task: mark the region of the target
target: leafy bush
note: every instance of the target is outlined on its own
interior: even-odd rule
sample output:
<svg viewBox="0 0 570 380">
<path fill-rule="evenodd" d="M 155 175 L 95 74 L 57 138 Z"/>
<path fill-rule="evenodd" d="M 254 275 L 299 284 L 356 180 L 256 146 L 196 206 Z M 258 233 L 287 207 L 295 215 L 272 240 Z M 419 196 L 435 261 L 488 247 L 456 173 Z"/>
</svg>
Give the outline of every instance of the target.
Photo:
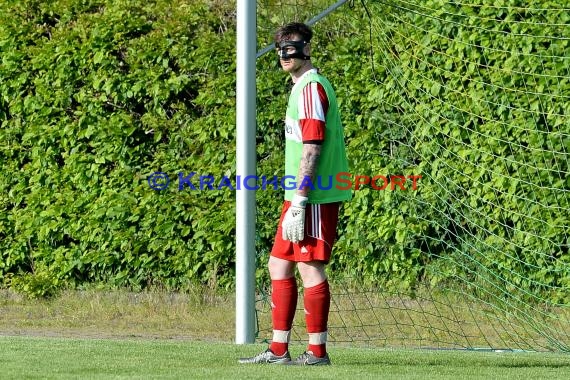
<svg viewBox="0 0 570 380">
<path fill-rule="evenodd" d="M 154 284 L 183 289 L 191 281 L 227 288 L 233 286 L 235 247 L 235 197 L 231 190 L 177 191 L 177 173 L 211 175 L 217 179 L 235 174 L 235 6 L 232 2 L 63 0 L 45 2 L 28 0 L 19 3 L 0 1 L 0 123 L 0 278 L 11 276 L 13 284 L 38 284 L 31 293 L 48 293 L 51 284 L 74 286 L 95 282 L 139 288 Z M 560 195 L 568 188 L 566 154 L 568 142 L 568 84 L 556 78 L 566 72 L 564 59 L 540 60 L 540 56 L 566 57 L 568 40 L 531 37 L 556 34 L 541 20 L 560 25 L 552 12 L 526 12 L 526 36 L 515 38 L 505 29 L 523 24 L 499 21 L 524 16 L 495 7 L 461 7 L 430 0 L 421 4 L 425 10 L 440 9 L 434 18 L 377 3 L 371 4 L 373 40 L 370 46 L 366 13 L 356 8 L 357 22 L 343 23 L 332 17 L 320 22 L 315 38 L 315 62 L 337 88 L 353 174 L 422 174 L 417 191 L 374 191 L 368 187 L 355 192 L 354 200 L 342 208 L 341 235 L 331 265 L 331 274 L 359 276 L 366 283 L 407 290 L 429 280 L 433 286 L 456 280 L 477 280 L 474 267 L 482 266 L 512 285 L 547 294 L 554 301 L 567 300 L 568 258 L 568 198 Z M 282 174 L 283 116 L 290 83 L 268 54 L 258 60 L 258 175 Z M 272 243 L 282 196 L 281 191 L 259 191 L 258 196 L 256 243 L 260 268 L 264 265 Z M 170 175 L 170 188 L 157 193 L 149 188 L 146 177 L 158 170 Z M 30 276 L 32 254 L 36 264 L 49 269 L 49 281 Z M 483 22 L 477 29 L 459 30 L 469 15 Z M 267 271 L 259 269 L 258 280 L 266 279 Z"/>
</svg>

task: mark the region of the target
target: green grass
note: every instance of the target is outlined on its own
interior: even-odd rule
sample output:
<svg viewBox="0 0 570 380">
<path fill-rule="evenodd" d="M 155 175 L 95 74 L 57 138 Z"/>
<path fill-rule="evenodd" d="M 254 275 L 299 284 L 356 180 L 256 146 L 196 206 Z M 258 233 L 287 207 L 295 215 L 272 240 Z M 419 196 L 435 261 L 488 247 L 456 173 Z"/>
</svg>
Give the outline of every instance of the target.
<svg viewBox="0 0 570 380">
<path fill-rule="evenodd" d="M 306 368 L 238 365 L 236 358 L 255 355 L 266 347 L 260 344 L 240 346 L 232 344 L 235 332 L 234 295 L 216 295 L 202 289 L 180 294 L 156 291 L 135 293 L 124 291 L 67 291 L 52 299 L 31 299 L 7 290 L 0 290 L 0 379 L 51 378 L 55 379 L 78 378 L 163 378 L 268 379 L 272 378 L 405 379 L 566 379 L 570 370 L 570 354 L 466 351 L 452 350 L 373 349 L 355 348 L 359 343 L 338 343 L 329 345 L 333 366 L 324 368 Z M 294 356 L 304 351 L 304 344 L 296 343 L 291 350 Z"/>
<path fill-rule="evenodd" d="M 298 379 L 360 379 L 432 379 L 567 379 L 570 372 L 570 356 L 559 354 L 468 352 L 462 351 L 386 350 L 331 347 L 330 352 L 334 366 L 313 368 L 299 367 L 237 364 L 236 357 L 254 355 L 265 347 L 258 345 L 239 346 L 229 343 L 215 343 L 173 340 L 44 338 L 36 337 L 0 337 L 0 358 L 1 378 L 7 379 L 45 378 L 52 379 L 86 378 L 93 379 L 111 378 L 236 379 L 268 379 L 273 378 Z M 305 347 L 293 346 L 294 353 L 300 353 Z"/>
</svg>

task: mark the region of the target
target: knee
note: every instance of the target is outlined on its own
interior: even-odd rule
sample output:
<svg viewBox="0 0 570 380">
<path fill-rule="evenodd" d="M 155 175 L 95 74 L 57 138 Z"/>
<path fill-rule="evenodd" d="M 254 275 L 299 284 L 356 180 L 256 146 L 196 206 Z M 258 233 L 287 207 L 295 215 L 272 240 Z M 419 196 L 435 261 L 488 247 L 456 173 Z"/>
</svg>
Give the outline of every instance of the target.
<svg viewBox="0 0 570 380">
<path fill-rule="evenodd" d="M 312 262 L 308 263 L 299 263 L 298 267 L 300 272 L 303 283 L 305 287 L 310 287 L 315 286 L 323 282 L 327 279 L 324 264 L 317 262 Z"/>
<path fill-rule="evenodd" d="M 285 260 L 277 259 L 270 257 L 268 264 L 269 273 L 272 280 L 280 280 L 290 278 L 294 276 L 294 266 L 292 263 Z"/>
</svg>

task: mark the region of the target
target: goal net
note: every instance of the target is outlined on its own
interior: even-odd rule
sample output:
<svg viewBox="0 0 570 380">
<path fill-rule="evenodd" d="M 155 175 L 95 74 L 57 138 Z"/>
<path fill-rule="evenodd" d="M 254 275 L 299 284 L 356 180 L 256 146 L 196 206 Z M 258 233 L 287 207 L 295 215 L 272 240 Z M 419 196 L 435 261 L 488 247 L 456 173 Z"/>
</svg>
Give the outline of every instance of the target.
<svg viewBox="0 0 570 380">
<path fill-rule="evenodd" d="M 378 191 L 369 184 L 354 192 L 354 199 L 342 207 L 340 233 L 328 271 L 332 287 L 329 341 L 333 343 L 363 344 L 371 346 L 570 351 L 570 255 L 568 251 L 570 218 L 568 167 L 570 144 L 570 9 L 553 2 L 480 0 L 468 2 L 439 0 L 417 1 L 258 1 L 258 171 L 279 170 L 283 159 L 281 121 L 288 92 L 286 76 L 277 69 L 275 54 L 269 53 L 272 33 L 279 25 L 292 21 L 316 20 L 313 61 L 331 80 L 339 98 L 352 174 L 422 176 L 414 190 L 408 180 L 404 189 Z M 265 209 L 279 210 L 280 200 L 270 193 L 260 191 L 258 203 L 262 206 L 257 218 L 258 284 L 257 319 L 259 340 L 271 339 L 271 313 L 266 265 L 275 227 L 275 213 L 263 213 Z M 299 340 L 306 340 L 302 303 L 296 315 L 293 336 Z"/>
</svg>

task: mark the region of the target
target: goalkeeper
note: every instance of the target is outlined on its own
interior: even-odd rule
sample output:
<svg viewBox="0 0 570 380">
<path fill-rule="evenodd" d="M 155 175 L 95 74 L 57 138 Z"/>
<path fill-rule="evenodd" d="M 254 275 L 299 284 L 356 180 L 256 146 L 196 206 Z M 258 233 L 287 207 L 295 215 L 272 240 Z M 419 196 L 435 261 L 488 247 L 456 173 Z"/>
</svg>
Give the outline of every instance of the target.
<svg viewBox="0 0 570 380">
<path fill-rule="evenodd" d="M 312 31 L 310 27 L 301 23 L 290 23 L 278 29 L 275 35 L 275 46 L 282 69 L 290 75 L 294 84 L 289 97 L 285 122 L 285 174 L 297 178 L 295 189 L 285 191 L 285 200 L 268 264 L 272 285 L 271 305 L 272 309 L 273 337 L 269 348 L 255 357 L 240 359 L 240 363 L 277 363 L 307 365 L 330 365 L 330 360 L 326 350 L 327 326 L 330 304 L 330 292 L 324 266 L 329 262 L 335 239 L 340 202 L 352 199 L 351 189 L 341 190 L 337 187 L 336 174 L 340 172 L 348 172 L 348 167 L 342 126 L 335 93 L 329 81 L 314 68 L 310 60 Z M 288 350 L 293 319 L 296 311 L 298 292 L 295 274 L 295 267 L 299 271 L 304 287 L 304 309 L 309 340 L 307 350 L 293 361 Z"/>
</svg>

